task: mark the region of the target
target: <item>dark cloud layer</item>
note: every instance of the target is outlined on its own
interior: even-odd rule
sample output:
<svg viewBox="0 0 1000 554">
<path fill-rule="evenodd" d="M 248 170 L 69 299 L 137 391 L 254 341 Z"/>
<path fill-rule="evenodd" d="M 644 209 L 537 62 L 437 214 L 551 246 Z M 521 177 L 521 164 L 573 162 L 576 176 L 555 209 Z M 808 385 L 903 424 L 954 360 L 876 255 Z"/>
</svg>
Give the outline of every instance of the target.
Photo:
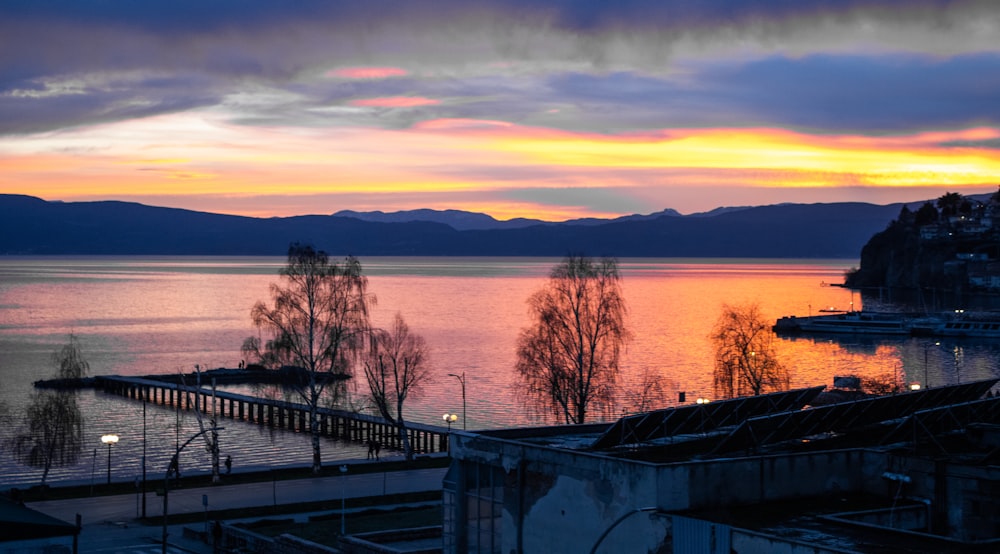
<svg viewBox="0 0 1000 554">
<path fill-rule="evenodd" d="M 887 56 L 866 58 L 857 56 L 814 56 L 795 60 L 776 57 L 744 64 L 723 64 L 695 69 L 681 81 L 625 73 L 602 76 L 583 74 L 561 75 L 551 81 L 556 96 L 595 106 L 609 128 L 616 130 L 623 124 L 652 129 L 674 126 L 758 126 L 775 125 L 834 131 L 893 132 L 922 126 L 926 128 L 1000 124 L 1000 55 L 984 54 L 941 60 L 915 56 Z M 614 106 L 629 106 L 630 119 L 618 111 L 604 111 Z"/>
<path fill-rule="evenodd" d="M 998 24 L 991 0 L 589 0 L 422 0 L 398 1 L 148 0 L 129 2 L 106 0 L 5 0 L 0 3 L 0 133 L 24 133 L 216 105 L 248 89 L 262 89 L 286 98 L 276 104 L 255 106 L 231 117 L 243 124 L 408 126 L 437 117 L 494 119 L 562 129 L 613 133 L 682 126 L 779 125 L 834 131 L 891 132 L 908 129 L 997 123 L 1000 98 L 1000 63 L 997 50 L 968 54 L 911 53 L 898 44 L 935 44 L 963 38 L 957 24 Z M 385 64 L 416 70 L 405 78 L 357 81 L 319 78 L 325 68 Z M 389 96 L 420 96 L 441 101 L 418 109 L 329 111 L 358 99 Z M 898 41 L 885 51 L 862 55 L 842 34 L 869 41 Z M 681 44 L 693 52 L 712 51 L 695 60 L 672 60 Z M 493 63 L 511 64 L 515 69 L 489 72 Z"/>
<path fill-rule="evenodd" d="M 579 31 L 594 31 L 617 27 L 664 28 L 727 25 L 751 19 L 779 20 L 797 15 L 817 13 L 839 14 L 878 11 L 889 17 L 891 12 L 925 10 L 930 18 L 967 2 L 952 0 L 654 0 L 481 0 L 477 1 L 461 0 L 298 0 L 294 2 L 277 2 L 270 0 L 146 0 L 139 2 L 124 2 L 108 0 L 5 0 L 0 11 L 8 17 L 32 17 L 61 19 L 102 24 L 126 25 L 169 32 L 273 25 L 276 20 L 308 20 L 323 19 L 346 22 L 370 21 L 389 18 L 412 19 L 439 19 L 460 14 L 483 12 L 532 15 L 549 19 L 560 28 Z"/>
</svg>

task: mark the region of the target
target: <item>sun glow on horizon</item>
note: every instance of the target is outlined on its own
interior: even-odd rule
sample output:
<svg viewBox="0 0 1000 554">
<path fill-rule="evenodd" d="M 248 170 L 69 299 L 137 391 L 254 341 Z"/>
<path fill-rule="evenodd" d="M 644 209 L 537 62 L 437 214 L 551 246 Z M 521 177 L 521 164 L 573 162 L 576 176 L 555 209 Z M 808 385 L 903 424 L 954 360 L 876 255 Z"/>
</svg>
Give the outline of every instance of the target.
<svg viewBox="0 0 1000 554">
<path fill-rule="evenodd" d="M 613 217 L 635 213 L 650 213 L 668 208 L 694 212 L 675 202 L 710 198 L 709 189 L 813 189 L 820 191 L 848 187 L 876 189 L 950 187 L 960 193 L 970 187 L 996 186 L 1000 172 L 1000 155 L 984 145 L 1000 140 L 1000 130 L 984 127 L 889 136 L 817 135 L 772 128 L 672 129 L 642 134 L 606 135 L 560 131 L 491 120 L 428 120 L 399 130 L 356 127 L 251 127 L 230 122 L 224 114 L 184 113 L 20 137 L 0 137 L 0 191 L 65 201 L 127 199 L 170 206 L 260 217 L 331 213 L 341 209 L 394 211 L 419 208 L 458 209 L 487 213 L 498 219 L 524 217 L 554 221 L 586 217 Z M 619 199 L 607 208 L 594 198 Z M 686 192 L 656 192 L 682 186 Z"/>
<path fill-rule="evenodd" d="M 671 131 L 667 136 L 631 137 L 622 140 L 561 134 L 536 138 L 515 137 L 499 141 L 498 150 L 520 154 L 532 164 L 579 167 L 656 168 L 660 169 L 689 168 L 748 171 L 759 170 L 780 170 L 811 177 L 805 180 L 791 179 L 781 182 L 760 182 L 761 186 L 833 186 L 842 184 L 841 179 L 815 180 L 816 175 L 849 175 L 858 180 L 856 184 L 876 186 L 953 185 L 980 185 L 995 182 L 1000 170 L 1000 160 L 993 149 L 968 147 L 962 148 L 940 145 L 951 141 L 996 139 L 1000 133 L 992 129 L 978 129 L 947 133 L 937 133 L 882 139 L 873 137 L 810 135 L 775 129 L 713 129 L 705 130 Z"/>
</svg>

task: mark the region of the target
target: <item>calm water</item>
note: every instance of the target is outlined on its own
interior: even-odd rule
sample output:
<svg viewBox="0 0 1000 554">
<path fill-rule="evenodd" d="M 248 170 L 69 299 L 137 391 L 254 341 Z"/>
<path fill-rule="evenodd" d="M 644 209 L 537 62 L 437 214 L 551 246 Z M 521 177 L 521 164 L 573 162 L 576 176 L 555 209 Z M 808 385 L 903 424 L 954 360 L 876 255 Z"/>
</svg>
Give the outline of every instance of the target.
<svg viewBox="0 0 1000 554">
<path fill-rule="evenodd" d="M 139 375 L 238 366 L 242 339 L 254 333 L 248 316 L 254 302 L 268 298 L 268 285 L 277 281 L 284 258 L 81 258 L 0 258 L 0 395 L 15 414 L 26 404 L 32 381 L 52 375 L 51 355 L 74 333 L 80 338 L 93 374 Z M 462 413 L 461 383 L 449 373 L 466 375 L 469 429 L 547 423 L 544 416 L 525 410 L 515 397 L 513 368 L 517 333 L 527 324 L 526 299 L 544 283 L 555 259 L 475 258 L 373 258 L 361 260 L 378 301 L 373 317 L 376 324 L 387 325 L 398 310 L 430 346 L 433 381 L 407 403 L 408 420 L 436 424 L 444 412 Z M 634 336 L 624 362 L 623 389 L 629 388 L 647 368 L 662 377 L 671 404 L 683 390 L 689 399 L 711 395 L 712 350 L 708 336 L 723 304 L 758 303 L 769 320 L 789 314 L 806 315 L 824 307 L 861 308 L 861 301 L 845 289 L 821 285 L 840 282 L 853 260 L 808 261 L 766 260 L 645 259 L 621 261 Z M 791 368 L 793 387 L 831 384 L 833 375 L 854 374 L 875 376 L 902 373 L 907 381 L 929 381 L 931 386 L 997 376 L 1000 345 L 911 339 L 799 339 L 778 339 L 779 357 Z M 111 431 L 123 437 L 112 453 L 113 479 L 133 479 L 142 468 L 142 405 L 85 390 L 79 395 L 86 417 L 86 435 L 93 438 L 80 465 L 54 470 L 49 480 L 105 481 L 108 452 L 98 437 Z M 232 454 L 236 467 L 309 463 L 309 441 L 302 435 L 228 421 L 221 437 L 222 455 Z M 148 468 L 160 476 L 176 443 L 198 432 L 197 421 L 174 411 L 149 405 L 146 418 Z M 15 464 L 6 454 L 0 454 L 0 486 L 36 482 L 41 472 Z M 207 453 L 195 443 L 182 454 L 182 472 L 207 470 Z M 364 450 L 331 440 L 324 445 L 324 460 L 364 457 Z M 623 393 L 620 410 L 629 410 L 627 394 Z"/>
</svg>

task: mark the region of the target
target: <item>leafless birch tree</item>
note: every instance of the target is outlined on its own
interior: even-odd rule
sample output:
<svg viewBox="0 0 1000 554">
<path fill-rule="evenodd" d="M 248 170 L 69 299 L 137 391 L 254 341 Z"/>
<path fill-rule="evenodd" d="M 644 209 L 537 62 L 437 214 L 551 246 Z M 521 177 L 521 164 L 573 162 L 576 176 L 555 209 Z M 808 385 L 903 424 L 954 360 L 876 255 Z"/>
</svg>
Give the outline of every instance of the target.
<svg viewBox="0 0 1000 554">
<path fill-rule="evenodd" d="M 289 247 L 287 264 L 281 271 L 283 285 L 271 284 L 271 305 L 259 302 L 252 308 L 251 317 L 256 327 L 268 338 L 250 337 L 244 343 L 243 352 L 268 367 L 293 366 L 303 368 L 303 379 L 292 384 L 309 409 L 309 421 L 313 453 L 312 468 L 314 473 L 321 472 L 320 433 L 318 412 L 323 396 L 343 383 L 350 376 L 354 364 L 365 347 L 369 331 L 369 308 L 374 302 L 374 297 L 368 293 L 367 284 L 360 262 L 354 257 L 348 257 L 340 264 L 330 262 L 327 253 L 296 243 Z"/>
<path fill-rule="evenodd" d="M 402 316 L 397 313 L 391 329 L 373 331 L 372 346 L 364 362 L 364 369 L 371 400 L 382 417 L 394 425 L 398 432 L 407 460 L 413 459 L 413 449 L 409 440 L 403 415 L 404 402 L 412 394 L 418 391 L 422 384 L 429 380 L 430 375 L 427 365 L 427 349 L 425 341 L 421 336 L 411 333 Z"/>
<path fill-rule="evenodd" d="M 45 483 L 51 468 L 78 463 L 83 445 L 83 416 L 78 406 L 75 389 L 62 388 L 58 390 L 42 390 L 34 392 L 20 424 L 10 439 L 10 446 L 15 458 L 24 464 L 43 469 L 41 484 Z M 83 378 L 89 371 L 89 364 L 83 357 L 80 343 L 75 335 L 70 335 L 69 342 L 53 355 L 53 361 L 57 369 L 55 378 L 69 380 Z"/>
<path fill-rule="evenodd" d="M 551 410 L 566 423 L 584 423 L 593 410 L 611 412 L 619 368 L 620 355 L 631 336 L 626 324 L 627 308 L 621 289 L 621 278 L 616 261 L 610 257 L 597 261 L 581 256 L 569 256 L 552 270 L 548 283 L 528 300 L 532 323 L 530 327 L 522 330 L 518 339 L 516 368 L 523 386 L 522 391 L 529 403 Z"/>
<path fill-rule="evenodd" d="M 758 304 L 750 304 L 733 306 L 727 304 L 722 306 L 722 312 L 715 325 L 711 338 L 715 347 L 714 382 L 715 395 L 720 398 L 731 398 L 787 390 L 789 383 L 788 370 L 778 361 L 773 346 L 774 334 L 770 325 L 763 319 Z"/>
</svg>

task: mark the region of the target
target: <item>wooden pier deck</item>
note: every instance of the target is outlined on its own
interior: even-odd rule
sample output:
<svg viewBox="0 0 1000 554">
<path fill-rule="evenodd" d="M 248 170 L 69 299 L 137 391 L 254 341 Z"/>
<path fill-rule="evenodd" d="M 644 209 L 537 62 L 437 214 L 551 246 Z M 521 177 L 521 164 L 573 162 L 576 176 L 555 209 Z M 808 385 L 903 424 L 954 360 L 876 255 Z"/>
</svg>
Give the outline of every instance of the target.
<svg viewBox="0 0 1000 554">
<path fill-rule="evenodd" d="M 309 432 L 309 406 L 302 404 L 216 390 L 214 418 L 218 421 L 228 419 L 305 433 Z M 199 410 L 208 417 L 212 416 L 212 389 L 188 387 L 179 384 L 138 377 L 110 376 L 98 376 L 93 379 L 95 387 L 107 393 L 130 399 L 192 411 L 197 403 Z M 384 448 L 401 449 L 402 444 L 396 427 L 380 417 L 341 410 L 318 408 L 321 436 L 364 443 L 374 439 Z M 448 429 L 437 426 L 407 422 L 407 431 L 414 453 L 446 452 Z"/>
</svg>

